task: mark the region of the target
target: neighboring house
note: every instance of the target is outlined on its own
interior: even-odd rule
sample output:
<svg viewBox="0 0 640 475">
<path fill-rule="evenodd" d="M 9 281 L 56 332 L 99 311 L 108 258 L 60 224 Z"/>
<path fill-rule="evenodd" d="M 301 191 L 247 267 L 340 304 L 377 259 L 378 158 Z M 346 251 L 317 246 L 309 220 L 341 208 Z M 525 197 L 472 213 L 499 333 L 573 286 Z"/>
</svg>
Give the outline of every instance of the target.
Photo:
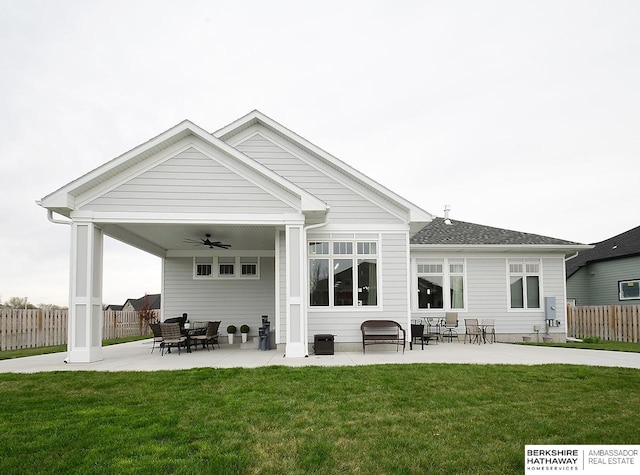
<svg viewBox="0 0 640 475">
<path fill-rule="evenodd" d="M 160 311 L 161 307 L 161 294 L 148 294 L 144 296 L 137 299 L 127 299 L 125 303 L 122 307 L 122 311 L 133 311 L 137 312 L 143 309 L 146 305 L 148 309 Z"/>
<path fill-rule="evenodd" d="M 595 243 L 593 248 L 581 251 L 576 255 L 568 259 L 566 263 L 567 289 L 568 300 L 578 306 L 625 305 L 640 305 L 640 226 L 601 242 Z"/>
<path fill-rule="evenodd" d="M 123 305 L 119 305 L 109 304 L 110 305 L 106 305 L 104 309 L 106 311 L 122 311 L 123 309 Z"/>
<path fill-rule="evenodd" d="M 255 334 L 263 315 L 268 315 L 279 351 L 290 357 L 306 357 L 314 334 L 335 334 L 336 351 L 361 348 L 360 322 L 369 319 L 394 319 L 408 329 L 411 321 L 426 316 L 443 317 L 446 310 L 459 312 L 461 339 L 466 318 L 494 318 L 499 340 L 514 340 L 534 333 L 534 326 L 544 326 L 547 316 L 559 324 L 549 329 L 557 339 L 565 338 L 565 255 L 589 247 L 567 241 L 438 218 L 399 196 L 256 110 L 212 134 L 187 120 L 48 195 L 39 202 L 55 223 L 53 212 L 70 218 L 72 230 L 70 325 L 72 329 L 68 358 L 71 362 L 94 361 L 102 357 L 99 334 L 101 326 L 102 239 L 105 234 L 162 258 L 162 318 L 188 313 L 190 320 L 221 320 L 223 331 L 228 324 L 248 324 Z"/>
</svg>

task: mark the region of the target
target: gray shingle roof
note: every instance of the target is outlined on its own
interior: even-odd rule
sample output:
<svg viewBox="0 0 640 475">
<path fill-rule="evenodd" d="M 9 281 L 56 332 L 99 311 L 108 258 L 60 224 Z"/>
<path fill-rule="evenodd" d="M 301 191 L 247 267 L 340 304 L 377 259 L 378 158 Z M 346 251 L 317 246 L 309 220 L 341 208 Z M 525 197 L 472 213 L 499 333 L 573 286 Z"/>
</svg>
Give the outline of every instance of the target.
<svg viewBox="0 0 640 475">
<path fill-rule="evenodd" d="M 575 273 L 578 269 L 591 262 L 615 259 L 640 255 L 640 226 L 598 243 L 594 243 L 594 248 L 588 250 L 580 251 L 576 257 L 568 260 L 566 264 L 566 272 L 568 277 Z"/>
<path fill-rule="evenodd" d="M 444 218 L 436 218 L 412 237 L 411 244 L 450 245 L 570 245 L 581 245 L 578 243 L 545 236 L 509 230 L 449 219 L 450 224 L 446 224 Z"/>
</svg>

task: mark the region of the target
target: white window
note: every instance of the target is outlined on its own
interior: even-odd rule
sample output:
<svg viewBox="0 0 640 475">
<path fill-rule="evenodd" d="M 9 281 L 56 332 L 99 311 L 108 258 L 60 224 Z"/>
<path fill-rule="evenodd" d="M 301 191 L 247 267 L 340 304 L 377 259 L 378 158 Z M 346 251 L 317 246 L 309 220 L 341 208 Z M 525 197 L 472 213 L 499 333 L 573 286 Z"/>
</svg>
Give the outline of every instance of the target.
<svg viewBox="0 0 640 475">
<path fill-rule="evenodd" d="M 220 277 L 231 277 L 235 276 L 235 258 L 231 257 L 219 257 L 218 260 L 218 273 Z"/>
<path fill-rule="evenodd" d="M 363 241 L 308 242 L 309 264 L 309 305 L 313 307 L 343 307 L 378 306 L 378 289 L 377 242 Z"/>
<path fill-rule="evenodd" d="M 212 258 L 195 257 L 194 260 L 194 278 L 203 278 L 210 277 L 212 273 Z"/>
<path fill-rule="evenodd" d="M 258 262 L 257 258 L 240 258 L 240 262 L 241 274 L 242 277 L 246 277 L 257 276 L 258 268 Z"/>
<path fill-rule="evenodd" d="M 633 280 L 629 280 L 619 281 L 618 285 L 619 287 L 619 300 L 635 300 L 640 299 L 640 279 L 635 279 Z"/>
<path fill-rule="evenodd" d="M 193 257 L 193 278 L 197 280 L 200 279 L 259 279 L 259 257 L 208 256 L 206 257 Z"/>
<path fill-rule="evenodd" d="M 540 309 L 540 292 L 541 284 L 540 259 L 508 259 L 508 268 L 510 303 L 510 309 Z"/>
<path fill-rule="evenodd" d="M 419 260 L 417 264 L 417 309 L 462 310 L 466 307 L 465 263 L 464 259 L 435 259 L 433 260 Z"/>
</svg>

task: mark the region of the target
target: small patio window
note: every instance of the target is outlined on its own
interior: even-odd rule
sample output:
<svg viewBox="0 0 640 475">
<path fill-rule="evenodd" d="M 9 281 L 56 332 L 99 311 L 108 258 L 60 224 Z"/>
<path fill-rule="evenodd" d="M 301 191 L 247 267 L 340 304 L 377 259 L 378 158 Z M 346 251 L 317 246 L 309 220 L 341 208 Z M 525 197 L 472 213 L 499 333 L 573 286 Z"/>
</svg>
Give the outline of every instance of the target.
<svg viewBox="0 0 640 475">
<path fill-rule="evenodd" d="M 235 276 L 235 258 L 219 258 L 218 261 L 219 276 L 223 277 L 230 276 Z"/>
<path fill-rule="evenodd" d="M 260 257 L 235 257 L 227 256 L 221 257 L 211 256 L 203 257 L 194 257 L 193 261 L 193 279 L 211 279 L 215 280 L 220 279 L 259 279 L 260 271 Z"/>
<path fill-rule="evenodd" d="M 244 277 L 248 277 L 257 276 L 258 271 L 257 258 L 240 258 L 240 262 L 241 276 Z"/>
</svg>

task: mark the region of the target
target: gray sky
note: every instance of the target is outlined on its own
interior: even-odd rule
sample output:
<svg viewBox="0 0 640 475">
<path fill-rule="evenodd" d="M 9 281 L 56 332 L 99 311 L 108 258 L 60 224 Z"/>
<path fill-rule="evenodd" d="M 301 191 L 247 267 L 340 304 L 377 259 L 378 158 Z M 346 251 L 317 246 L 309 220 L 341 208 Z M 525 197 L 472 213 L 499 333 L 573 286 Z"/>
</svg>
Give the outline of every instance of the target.
<svg viewBox="0 0 640 475">
<path fill-rule="evenodd" d="M 28 296 L 30 303 L 68 304 L 70 228 L 50 223 L 35 201 L 187 118 L 213 132 L 255 108 L 433 214 L 442 216 L 444 204 L 451 204 L 451 218 L 586 243 L 596 242 L 637 227 L 640 136 L 640 1 L 402 1 L 249 1 L 181 0 L 172 1 L 0 0 L 0 119 L 2 123 L 0 146 L 0 300 Z M 126 298 L 160 291 L 160 260 L 107 239 L 103 298 L 106 303 L 123 303 Z"/>
</svg>

